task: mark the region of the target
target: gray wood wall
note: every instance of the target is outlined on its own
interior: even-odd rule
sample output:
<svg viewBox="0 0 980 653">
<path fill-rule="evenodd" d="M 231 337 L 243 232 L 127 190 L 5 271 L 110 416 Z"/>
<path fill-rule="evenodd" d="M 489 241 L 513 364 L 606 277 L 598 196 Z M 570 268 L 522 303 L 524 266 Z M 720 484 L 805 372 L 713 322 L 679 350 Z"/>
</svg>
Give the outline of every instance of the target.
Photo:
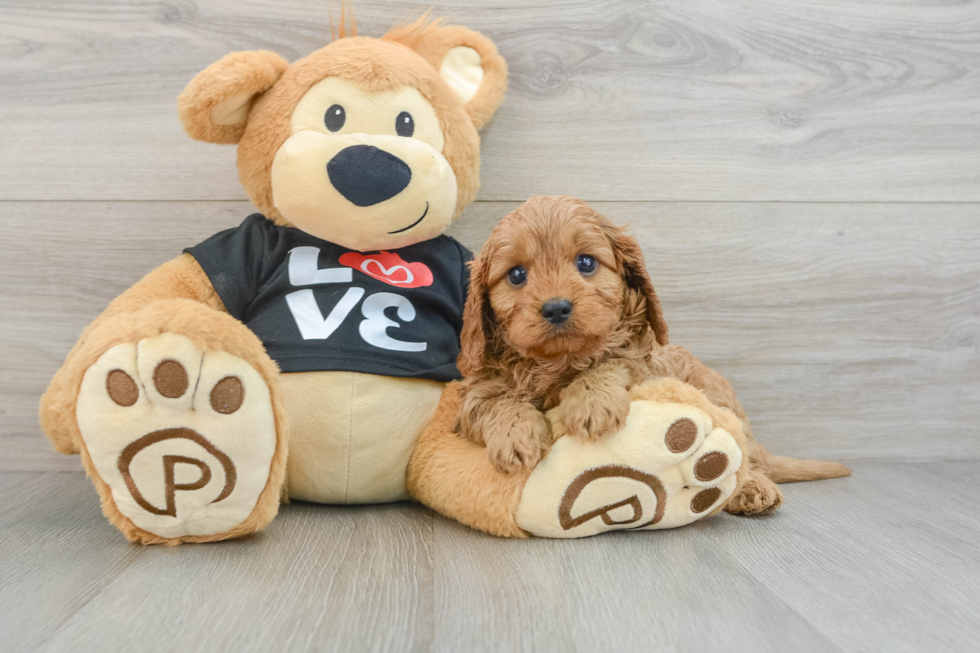
<svg viewBox="0 0 980 653">
<path fill-rule="evenodd" d="M 772 1 L 679 0 L 668 2 L 499 0 L 434 6 L 434 10 L 493 38 L 511 66 L 510 96 L 483 135 L 483 190 L 452 232 L 474 249 L 504 214 L 530 195 L 565 193 L 585 198 L 617 222 L 630 223 L 643 245 L 676 342 L 687 346 L 734 382 L 762 440 L 778 453 L 846 459 L 936 460 L 980 457 L 980 5 L 976 2 Z M 231 50 L 268 48 L 294 60 L 323 45 L 329 37 L 326 0 L 212 1 L 0 1 L 0 433 L 0 470 L 76 470 L 80 461 L 52 453 L 36 422 L 36 400 L 83 327 L 114 297 L 144 273 L 219 229 L 235 225 L 251 210 L 235 177 L 234 148 L 195 143 L 181 132 L 173 102 L 194 73 Z M 357 1 L 360 32 L 377 36 L 398 19 L 414 17 L 430 3 Z"/>
</svg>

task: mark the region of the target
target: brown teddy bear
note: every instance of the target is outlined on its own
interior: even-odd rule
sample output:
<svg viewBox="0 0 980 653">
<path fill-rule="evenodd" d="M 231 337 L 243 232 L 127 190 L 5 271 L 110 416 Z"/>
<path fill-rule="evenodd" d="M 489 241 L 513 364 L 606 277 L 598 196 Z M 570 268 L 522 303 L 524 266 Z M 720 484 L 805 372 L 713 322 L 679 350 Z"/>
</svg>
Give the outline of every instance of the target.
<svg viewBox="0 0 980 653">
<path fill-rule="evenodd" d="M 479 129 L 490 120 L 505 95 L 508 68 L 490 40 L 473 31 L 423 19 L 375 39 L 346 35 L 293 64 L 267 51 L 232 53 L 201 72 L 179 97 L 179 115 L 192 137 L 214 143 L 237 143 L 240 180 L 260 213 L 214 236 L 151 272 L 113 302 L 84 332 L 41 400 L 41 423 L 58 452 L 80 453 L 110 521 L 134 542 L 172 544 L 221 540 L 257 531 L 270 522 L 285 497 L 323 503 L 376 503 L 415 498 L 466 524 L 503 536 L 580 536 L 620 528 L 677 526 L 719 511 L 745 477 L 744 436 L 738 420 L 674 379 L 636 389 L 628 426 L 598 450 L 564 437 L 535 469 L 506 474 L 495 470 L 484 449 L 453 434 L 458 401 L 456 364 L 471 254 L 443 232 L 472 201 L 479 187 Z M 729 467 L 708 485 L 719 488 L 711 505 L 691 506 L 690 490 L 677 470 L 708 443 L 728 453 Z M 585 480 L 588 471 L 613 460 L 620 466 L 665 474 L 666 495 L 633 474 Z M 688 450 L 665 450 L 664 433 L 681 417 L 695 425 Z"/>
</svg>

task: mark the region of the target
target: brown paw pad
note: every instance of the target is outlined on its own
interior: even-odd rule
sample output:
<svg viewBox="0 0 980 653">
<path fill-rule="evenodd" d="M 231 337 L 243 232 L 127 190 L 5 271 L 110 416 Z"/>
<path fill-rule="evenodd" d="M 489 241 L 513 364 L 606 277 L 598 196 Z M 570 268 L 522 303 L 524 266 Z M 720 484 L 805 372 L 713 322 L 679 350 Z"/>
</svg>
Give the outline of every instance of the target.
<svg viewBox="0 0 980 653">
<path fill-rule="evenodd" d="M 691 448 L 697 439 L 698 429 L 695 423 L 690 418 L 683 418 L 674 422 L 668 429 L 665 435 L 665 443 L 668 449 L 673 453 L 681 453 Z"/>
<path fill-rule="evenodd" d="M 164 360 L 157 365 L 153 373 L 154 386 L 161 395 L 168 398 L 175 399 L 181 397 L 186 391 L 188 387 L 188 375 L 183 365 L 175 360 Z"/>
<path fill-rule="evenodd" d="M 725 453 L 718 451 L 712 451 L 702 457 L 696 464 L 694 468 L 695 477 L 702 482 L 707 482 L 716 479 L 722 475 L 728 467 L 729 459 Z"/>
<path fill-rule="evenodd" d="M 106 389 L 109 396 L 118 406 L 127 407 L 134 405 L 139 397 L 139 390 L 137 385 L 131 376 L 124 371 L 119 369 L 115 369 L 110 371 L 106 378 Z"/>
<path fill-rule="evenodd" d="M 695 513 L 702 513 L 709 509 L 721 497 L 721 490 L 718 488 L 710 488 L 701 491 L 692 498 L 691 505 L 691 510 Z"/>
<path fill-rule="evenodd" d="M 219 413 L 227 415 L 236 412 L 241 406 L 244 400 L 244 387 L 240 379 L 235 376 L 227 376 L 219 381 L 212 389 L 210 393 L 209 399 L 212 409 Z"/>
</svg>

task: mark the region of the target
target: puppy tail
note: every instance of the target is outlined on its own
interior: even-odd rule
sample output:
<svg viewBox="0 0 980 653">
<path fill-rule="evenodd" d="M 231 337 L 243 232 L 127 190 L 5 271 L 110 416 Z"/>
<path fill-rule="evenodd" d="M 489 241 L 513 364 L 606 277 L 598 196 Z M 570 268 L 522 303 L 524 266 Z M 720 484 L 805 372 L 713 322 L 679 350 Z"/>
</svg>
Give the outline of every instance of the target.
<svg viewBox="0 0 980 653">
<path fill-rule="evenodd" d="M 784 456 L 777 456 L 769 454 L 766 461 L 768 469 L 767 476 L 776 483 L 785 483 L 825 479 L 849 476 L 852 471 L 843 464 L 812 459 L 803 460 Z"/>
</svg>

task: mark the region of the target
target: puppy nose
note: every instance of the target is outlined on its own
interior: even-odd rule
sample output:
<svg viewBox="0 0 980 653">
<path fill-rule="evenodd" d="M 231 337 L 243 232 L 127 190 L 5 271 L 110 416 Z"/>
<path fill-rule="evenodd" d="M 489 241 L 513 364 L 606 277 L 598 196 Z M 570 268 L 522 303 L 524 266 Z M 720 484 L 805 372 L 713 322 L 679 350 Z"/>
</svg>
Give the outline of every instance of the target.
<svg viewBox="0 0 980 653">
<path fill-rule="evenodd" d="M 408 185 L 411 179 L 411 169 L 404 161 L 390 153 L 377 147 L 362 144 L 350 146 L 337 153 L 327 164 L 327 172 L 331 183 L 344 197 L 357 206 L 364 207 L 377 204 L 397 195 Z"/>
<path fill-rule="evenodd" d="M 573 304 L 567 299 L 550 299 L 542 305 L 541 312 L 542 317 L 549 322 L 555 325 L 563 324 L 568 319 L 572 312 Z"/>
</svg>

